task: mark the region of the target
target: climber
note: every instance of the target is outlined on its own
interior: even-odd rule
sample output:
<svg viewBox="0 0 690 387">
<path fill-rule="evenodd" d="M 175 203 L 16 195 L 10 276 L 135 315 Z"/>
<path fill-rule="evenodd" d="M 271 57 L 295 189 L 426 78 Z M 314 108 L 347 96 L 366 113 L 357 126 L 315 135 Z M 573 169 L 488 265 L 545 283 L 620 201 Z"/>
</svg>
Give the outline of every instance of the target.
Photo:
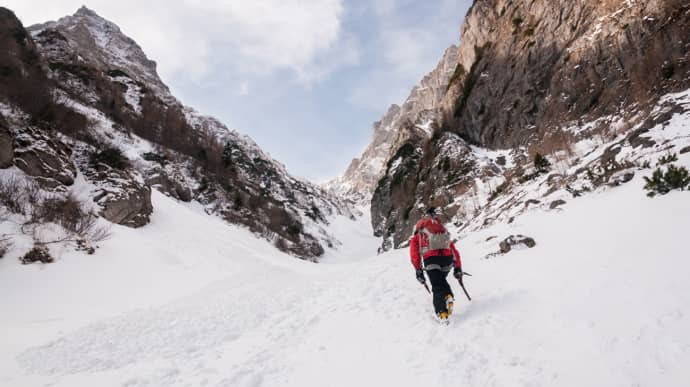
<svg viewBox="0 0 690 387">
<path fill-rule="evenodd" d="M 448 324 L 448 316 L 452 314 L 454 299 L 452 290 L 446 278 L 451 269 L 455 278 L 460 280 L 463 274 L 460 255 L 450 238 L 450 234 L 438 218 L 435 207 L 430 207 L 423 218 L 419 220 L 415 227 L 413 236 L 410 241 L 410 251 L 411 261 L 416 271 L 416 278 L 422 285 L 427 283 L 423 272 L 426 271 L 432 286 L 433 302 L 436 315 L 440 323 Z"/>
</svg>

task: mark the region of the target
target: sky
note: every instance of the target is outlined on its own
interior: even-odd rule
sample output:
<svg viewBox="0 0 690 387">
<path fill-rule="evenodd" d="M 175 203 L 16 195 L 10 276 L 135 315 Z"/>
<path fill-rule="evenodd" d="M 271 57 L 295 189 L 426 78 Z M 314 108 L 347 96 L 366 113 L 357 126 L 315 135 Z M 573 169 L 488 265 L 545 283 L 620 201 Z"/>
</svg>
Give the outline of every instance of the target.
<svg viewBox="0 0 690 387">
<path fill-rule="evenodd" d="M 447 47 L 458 43 L 461 21 L 473 0 L 175 0 L 3 0 L 0 4 L 13 10 L 26 26 L 72 14 L 83 4 L 117 25 L 140 45 L 149 57 L 157 62 L 160 77 L 183 103 L 219 119 L 229 127 L 251 137 L 273 157 L 283 163 L 291 173 L 321 183 L 343 173 L 353 157 L 358 157 L 371 139 L 373 122 L 381 118 L 391 104 L 403 102 L 413 86 L 435 67 Z"/>
</svg>

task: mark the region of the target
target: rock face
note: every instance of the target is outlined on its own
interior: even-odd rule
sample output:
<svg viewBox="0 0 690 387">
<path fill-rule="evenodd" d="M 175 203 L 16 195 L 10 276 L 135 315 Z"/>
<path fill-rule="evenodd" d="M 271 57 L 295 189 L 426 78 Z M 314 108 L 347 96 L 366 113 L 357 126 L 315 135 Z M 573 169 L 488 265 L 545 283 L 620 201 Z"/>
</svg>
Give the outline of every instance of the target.
<svg viewBox="0 0 690 387">
<path fill-rule="evenodd" d="M 116 223 L 138 228 L 146 224 L 152 209 L 150 199 L 152 187 L 178 200 L 200 202 L 208 213 L 247 227 L 285 251 L 305 259 L 315 260 L 329 247 L 336 247 L 341 243 L 327 231 L 328 217 L 337 214 L 353 216 L 349 203 L 318 187 L 289 175 L 284 166 L 267 155 L 249 138 L 229 129 L 212 117 L 205 116 L 180 103 L 157 75 L 155 62 L 149 60 L 140 47 L 113 23 L 82 6 L 74 15 L 28 28 L 29 34 L 9 10 L 2 9 L 0 23 L 0 46 L 7 49 L 0 54 L 0 86 L 9 85 L 7 89 L 0 89 L 0 96 L 6 95 L 7 104 L 0 105 L 2 116 L 10 116 L 15 122 L 9 127 L 15 143 L 30 135 L 51 151 L 40 153 L 26 142 L 13 147 L 14 163 L 29 174 L 64 186 L 72 183 L 76 175 L 75 162 L 93 188 L 94 199 L 100 206 L 102 216 Z M 88 160 L 91 152 L 117 147 L 129 158 L 130 169 L 122 170 L 91 165 Z M 26 127 L 36 127 L 36 133 L 27 131 Z M 9 91 L 26 90 L 16 96 Z M 20 74 L 34 74 L 25 80 Z M 51 166 L 63 173 L 56 175 Z"/>
<path fill-rule="evenodd" d="M 457 64 L 464 69 L 463 74 L 451 87 L 443 102 L 443 127 L 460 135 L 474 143 L 491 148 L 502 148 L 522 146 L 539 139 L 551 126 L 570 120 L 594 118 L 618 112 L 620 106 L 647 102 L 659 98 L 661 89 L 672 90 L 687 84 L 689 20 L 687 2 L 674 0 L 638 1 L 613 0 L 604 2 L 586 1 L 527 1 L 486 0 L 475 2 L 463 25 Z"/>
<path fill-rule="evenodd" d="M 145 179 L 147 185 L 183 202 L 188 202 L 192 201 L 193 195 L 191 188 L 188 186 L 186 181 L 180 175 L 173 173 L 171 176 L 166 170 L 159 166 L 157 166 L 147 171 Z"/>
<path fill-rule="evenodd" d="M 63 75 L 70 74 L 76 78 L 96 70 L 116 79 L 123 78 L 135 77 L 135 83 L 145 84 L 154 94 L 165 97 L 168 102 L 175 101 L 167 87 L 160 79 L 156 70 L 156 63 L 149 59 L 137 43 L 127 36 L 123 34 L 117 25 L 101 17 L 92 10 L 83 6 L 73 15 L 64 17 L 55 22 L 50 22 L 32 26 L 28 28 L 34 38 L 42 47 L 41 51 L 44 56 L 51 58 L 50 65 L 52 69 L 65 65 Z M 54 61 L 59 57 L 63 57 L 63 61 Z M 93 97 L 100 97 L 97 93 Z"/>
<path fill-rule="evenodd" d="M 15 165 L 29 176 L 33 177 L 43 188 L 54 189 L 63 186 L 68 186 L 72 185 L 77 174 L 76 169 L 71 159 L 72 149 L 56 137 L 52 137 L 40 130 L 29 127 L 16 135 L 13 161 Z"/>
<path fill-rule="evenodd" d="M 476 224 L 475 219 L 482 218 L 480 226 L 492 223 L 519 205 L 521 211 L 527 211 L 525 200 L 553 202 L 552 198 L 541 200 L 563 189 L 579 195 L 596 187 L 627 182 L 633 162 L 621 162 L 621 148 L 655 148 L 657 143 L 645 134 L 655 125 L 668 121 L 672 115 L 687 110 L 677 103 L 658 112 L 651 112 L 663 95 L 687 89 L 690 85 L 690 9 L 686 1 L 670 0 L 636 1 L 629 0 L 589 1 L 548 1 L 476 0 L 461 26 L 460 46 L 447 52 L 436 71 L 445 74 L 436 84 L 432 98 L 407 100 L 424 107 L 410 110 L 405 119 L 394 120 L 402 114 L 394 109 L 382 119 L 392 127 L 384 133 L 375 125 L 374 139 L 361 158 L 355 159 L 345 175 L 334 182 L 346 193 L 352 187 L 361 188 L 379 176 L 371 198 L 372 222 L 376 235 L 383 237 L 383 248 L 404 246 L 421 209 L 431 205 L 443 208 L 447 219 L 461 229 Z M 574 144 L 595 137 L 606 143 L 622 135 L 624 139 L 611 142 L 609 151 L 585 161 L 577 157 Z M 531 160 L 538 151 L 564 170 L 542 175 L 534 171 Z M 536 196 L 514 193 L 517 186 L 527 187 L 534 180 L 545 186 Z M 575 173 L 568 172 L 567 163 L 582 165 Z M 496 199 L 509 194 L 516 195 L 507 201 Z M 582 143 L 593 150 L 597 147 Z"/>
<path fill-rule="evenodd" d="M 13 144 L 14 140 L 13 135 L 10 131 L 3 119 L 0 116 L 0 169 L 6 168 L 12 165 L 14 156 Z"/>
<path fill-rule="evenodd" d="M 416 126 L 418 130 L 429 135 L 433 129 L 432 125 L 436 119 L 435 113 L 439 108 L 456 65 L 457 47 L 452 46 L 447 49 L 438 65 L 433 71 L 423 78 L 418 86 L 414 87 L 402 106 L 392 105 L 380 121 L 374 122 L 372 140 L 360 157 L 353 160 L 343 176 L 327 184 L 327 188 L 359 200 L 369 200 L 385 170 L 387 161 L 400 146 L 408 140 L 405 136 L 412 133 L 401 129 Z"/>
<path fill-rule="evenodd" d="M 104 165 L 98 165 L 86 170 L 85 175 L 96 187 L 94 200 L 101 208 L 99 215 L 114 223 L 134 228 L 141 227 L 149 223 L 153 208 L 151 202 L 151 188 L 145 184 L 143 179 L 138 172 L 114 169 Z"/>
</svg>

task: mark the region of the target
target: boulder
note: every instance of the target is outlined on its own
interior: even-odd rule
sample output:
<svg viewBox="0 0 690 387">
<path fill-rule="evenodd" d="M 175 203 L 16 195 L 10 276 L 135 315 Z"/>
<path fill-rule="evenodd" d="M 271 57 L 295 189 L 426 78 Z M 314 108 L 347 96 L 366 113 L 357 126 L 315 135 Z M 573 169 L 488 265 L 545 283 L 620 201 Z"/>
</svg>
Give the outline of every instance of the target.
<svg viewBox="0 0 690 387">
<path fill-rule="evenodd" d="M 632 171 L 625 171 L 613 175 L 610 180 L 608 184 L 608 186 L 612 187 L 616 187 L 621 185 L 630 181 L 634 178 L 636 172 Z"/>
<path fill-rule="evenodd" d="M 149 223 L 153 207 L 151 201 L 151 188 L 145 184 L 143 177 L 138 172 L 126 170 L 117 170 L 99 163 L 98 167 L 89 168 L 85 173 L 86 178 L 96 186 L 95 195 L 93 199 L 101 208 L 99 215 L 114 223 L 134 228 L 141 227 Z"/>
<path fill-rule="evenodd" d="M 499 254 L 505 254 L 509 252 L 515 248 L 532 248 L 537 244 L 533 238 L 522 235 L 512 235 L 508 237 L 499 244 Z"/>
<path fill-rule="evenodd" d="M 566 201 L 561 199 L 553 201 L 552 201 L 549 206 L 549 208 L 553 210 L 554 209 L 558 208 L 558 207 L 563 205 L 566 204 Z"/>
<path fill-rule="evenodd" d="M 525 207 L 529 207 L 531 205 L 537 205 L 541 203 L 539 200 L 534 199 L 530 199 L 526 201 L 524 205 Z"/>
</svg>

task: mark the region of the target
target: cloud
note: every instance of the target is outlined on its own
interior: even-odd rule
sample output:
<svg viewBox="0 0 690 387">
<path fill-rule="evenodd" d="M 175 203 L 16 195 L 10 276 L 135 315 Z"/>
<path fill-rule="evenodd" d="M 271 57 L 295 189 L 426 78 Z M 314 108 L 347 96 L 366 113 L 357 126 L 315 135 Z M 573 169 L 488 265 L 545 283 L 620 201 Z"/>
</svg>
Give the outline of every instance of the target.
<svg viewBox="0 0 690 387">
<path fill-rule="evenodd" d="M 247 81 L 242 81 L 239 86 L 239 89 L 237 93 L 240 96 L 246 96 L 248 95 L 250 91 L 249 86 L 249 82 Z"/>
<path fill-rule="evenodd" d="M 337 66 L 320 58 L 336 47 L 346 47 L 350 56 L 356 56 L 356 46 L 340 40 L 342 34 L 341 21 L 343 10 L 342 0 L 263 0 L 241 1 L 213 0 L 150 1 L 122 0 L 115 2 L 107 0 L 8 0 L 3 3 L 12 10 L 27 24 L 42 22 L 74 13 L 83 2 L 102 16 L 118 24 L 122 30 L 140 44 L 147 54 L 159 63 L 159 71 L 164 79 L 184 77 L 194 81 L 200 81 L 222 68 L 250 76 L 263 76 L 286 70 L 301 82 L 308 83 L 320 78 L 308 75 L 329 72 Z"/>
<path fill-rule="evenodd" d="M 402 104 L 409 93 L 411 88 L 436 66 L 448 46 L 453 43 L 457 44 L 461 14 L 471 5 L 471 0 L 440 0 L 436 2 L 420 2 L 413 0 L 379 0 L 366 4 L 366 12 L 374 17 L 373 45 L 378 58 L 372 63 L 368 76 L 364 77 L 350 89 L 349 103 L 371 110 L 384 111 L 390 103 Z"/>
</svg>

